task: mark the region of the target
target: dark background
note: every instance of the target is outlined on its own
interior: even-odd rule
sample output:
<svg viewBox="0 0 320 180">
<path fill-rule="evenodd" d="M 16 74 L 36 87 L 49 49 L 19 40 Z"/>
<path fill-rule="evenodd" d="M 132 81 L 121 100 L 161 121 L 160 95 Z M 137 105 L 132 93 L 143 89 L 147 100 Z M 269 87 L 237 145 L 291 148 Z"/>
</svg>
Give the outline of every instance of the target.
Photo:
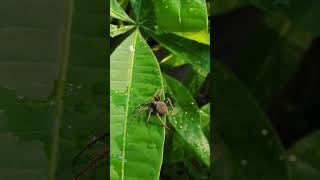
<svg viewBox="0 0 320 180">
<path fill-rule="evenodd" d="M 281 90 L 273 94 L 269 105 L 264 109 L 276 130 L 283 144 L 287 148 L 304 136 L 319 128 L 320 124 L 319 118 L 320 98 L 319 94 L 320 90 L 319 81 L 320 83 L 320 75 L 319 71 L 320 65 L 319 59 L 320 51 L 320 39 L 315 37 L 312 41 L 311 46 L 307 48 L 300 60 L 300 64 L 295 72 Z M 226 65 L 234 71 L 237 71 L 241 57 L 241 52 L 243 48 L 249 45 L 249 40 L 253 35 L 255 31 L 263 20 L 263 12 L 254 7 L 247 7 L 238 9 L 226 14 L 220 15 L 214 17 L 214 25 L 210 27 L 215 37 L 212 56 L 214 61 L 216 60 Z M 266 45 L 259 42 L 255 44 L 258 48 Z"/>
</svg>

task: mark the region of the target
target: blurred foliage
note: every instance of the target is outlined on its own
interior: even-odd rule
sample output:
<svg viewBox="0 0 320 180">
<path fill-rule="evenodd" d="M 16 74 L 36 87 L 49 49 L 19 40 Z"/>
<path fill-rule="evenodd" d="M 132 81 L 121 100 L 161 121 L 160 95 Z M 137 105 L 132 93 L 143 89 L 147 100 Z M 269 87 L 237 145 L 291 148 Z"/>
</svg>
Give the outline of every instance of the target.
<svg viewBox="0 0 320 180">
<path fill-rule="evenodd" d="M 214 165 L 213 178 L 227 180 L 236 179 L 293 179 L 297 180 L 312 179 L 319 179 L 319 160 L 318 153 L 320 148 L 316 140 L 318 133 L 316 132 L 299 140 L 293 147 L 286 149 L 283 144 L 286 139 L 280 139 L 276 129 L 271 122 L 268 113 L 279 95 L 284 91 L 302 64 L 306 52 L 320 32 L 318 20 L 320 15 L 319 11 L 320 1 L 278 0 L 265 1 L 261 0 L 214 0 L 213 5 L 213 13 L 216 19 L 222 20 L 228 17 L 244 16 L 246 10 L 253 9 L 255 13 L 249 12 L 247 17 L 256 15 L 254 22 L 254 18 L 248 19 L 248 23 L 238 28 L 239 33 L 246 28 L 250 29 L 248 35 L 242 38 L 245 43 L 241 46 L 236 47 L 239 54 L 231 57 L 232 62 L 228 62 L 220 53 L 226 53 L 226 49 L 218 49 L 214 55 L 215 59 L 213 75 L 214 88 L 213 88 L 215 112 L 214 130 L 215 134 L 213 139 L 214 147 Z M 223 24 L 230 24 L 230 22 L 219 22 Z M 232 41 L 240 39 L 236 36 Z M 215 35 L 220 37 L 220 32 Z M 227 38 L 226 36 L 218 38 Z M 225 41 L 222 39 L 219 43 Z"/>
</svg>

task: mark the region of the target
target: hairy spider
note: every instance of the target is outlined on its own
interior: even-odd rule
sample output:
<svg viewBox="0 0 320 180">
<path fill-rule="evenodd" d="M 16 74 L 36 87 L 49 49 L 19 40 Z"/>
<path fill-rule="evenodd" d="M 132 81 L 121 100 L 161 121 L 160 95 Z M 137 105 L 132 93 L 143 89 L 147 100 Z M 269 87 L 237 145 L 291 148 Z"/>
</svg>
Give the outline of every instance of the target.
<svg viewBox="0 0 320 180">
<path fill-rule="evenodd" d="M 167 115 L 168 118 L 170 117 L 174 109 L 172 104 L 170 98 L 167 97 L 163 103 L 160 98 L 160 94 L 163 93 L 164 96 L 164 94 L 163 90 L 159 89 L 161 90 L 157 90 L 153 97 L 153 101 L 149 103 L 145 103 L 140 105 L 136 108 L 134 112 L 134 116 L 137 116 L 142 113 L 146 111 L 148 112 L 147 124 L 149 122 L 151 115 L 151 113 L 154 113 L 157 117 L 158 119 L 165 128 L 169 129 L 163 121 L 162 121 L 160 116 L 161 116 Z M 169 114 L 168 116 L 167 114 L 168 110 L 167 111 L 167 106 L 170 106 L 171 110 Z M 137 111 L 140 107 L 144 107 Z"/>
<path fill-rule="evenodd" d="M 85 175 L 90 169 L 93 169 L 97 167 L 101 161 L 107 158 L 109 154 L 109 149 L 107 148 L 101 153 L 96 155 L 86 166 L 82 168 L 78 174 L 72 179 L 75 180 L 79 180 L 81 176 Z M 97 138 L 92 141 L 82 148 L 82 149 L 76 156 L 73 161 L 73 165 L 75 165 L 77 160 L 78 160 L 81 154 L 88 148 L 99 141 L 104 138 L 109 137 L 109 133 L 104 133 L 104 134 Z"/>
</svg>

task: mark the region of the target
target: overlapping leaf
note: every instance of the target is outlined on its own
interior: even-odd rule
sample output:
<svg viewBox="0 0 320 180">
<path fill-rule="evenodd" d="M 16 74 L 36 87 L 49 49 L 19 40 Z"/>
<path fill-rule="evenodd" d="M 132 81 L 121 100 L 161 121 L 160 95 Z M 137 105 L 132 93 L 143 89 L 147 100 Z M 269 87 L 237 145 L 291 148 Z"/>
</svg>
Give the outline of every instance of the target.
<svg viewBox="0 0 320 180">
<path fill-rule="evenodd" d="M 117 1 L 118 0 L 110 0 L 110 17 L 114 17 L 114 18 L 129 22 L 134 23 L 134 22 L 126 13 L 122 8 Z"/>
<path fill-rule="evenodd" d="M 254 98 L 232 73 L 219 64 L 214 64 L 214 84 L 213 89 L 215 104 L 217 108 L 215 112 L 215 121 L 214 126 L 215 142 L 221 144 L 215 146 L 215 154 L 216 159 L 213 174 L 214 178 L 225 179 L 270 179 L 279 180 L 288 179 L 289 174 L 287 161 L 283 158 L 285 154 L 284 150 L 269 122 L 264 113 L 257 104 Z M 225 169 L 220 168 L 226 165 Z"/>
<path fill-rule="evenodd" d="M 205 165 L 210 166 L 210 150 L 209 143 L 201 128 L 200 119 L 200 115 L 199 110 L 192 96 L 184 86 L 176 80 L 167 75 L 164 75 L 166 82 L 167 86 L 166 87 L 169 94 L 171 93 L 174 98 L 175 102 L 174 108 L 174 112 L 172 116 L 169 120 L 181 137 L 189 144 L 192 149 L 197 155 Z"/>
<path fill-rule="evenodd" d="M 320 146 L 319 140 L 320 136 L 320 131 L 317 131 L 313 133 L 304 138 L 299 141 L 290 149 L 288 154 L 287 159 L 290 163 L 291 171 L 292 175 L 291 176 L 293 180 L 301 180 L 305 179 L 312 180 L 316 180 L 320 178 L 320 156 L 319 152 Z"/>
<path fill-rule="evenodd" d="M 203 30 L 207 30 L 208 24 L 208 18 L 206 4 L 205 0 L 165 0 L 161 1 L 154 1 L 153 0 L 156 14 L 156 20 L 159 32 L 198 32 Z M 167 20 L 170 19 L 170 21 Z"/>
</svg>

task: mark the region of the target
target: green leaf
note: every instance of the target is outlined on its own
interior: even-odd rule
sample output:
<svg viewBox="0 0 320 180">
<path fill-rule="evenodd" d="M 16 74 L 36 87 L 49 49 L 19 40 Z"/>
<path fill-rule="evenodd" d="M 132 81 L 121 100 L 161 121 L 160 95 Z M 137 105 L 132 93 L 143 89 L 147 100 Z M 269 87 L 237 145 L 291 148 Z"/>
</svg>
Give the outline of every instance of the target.
<svg viewBox="0 0 320 180">
<path fill-rule="evenodd" d="M 226 179 L 266 179 L 281 180 L 288 179 L 288 165 L 286 161 L 282 159 L 285 153 L 284 149 L 276 134 L 266 116 L 253 97 L 248 91 L 233 74 L 221 65 L 216 63 L 213 67 L 213 72 L 214 82 L 213 91 L 216 109 L 215 114 L 214 128 L 215 141 L 223 146 L 216 145 L 216 150 L 214 154 L 218 156 L 213 167 L 213 178 Z M 225 170 L 217 168 L 227 165 Z"/>
<path fill-rule="evenodd" d="M 47 175 L 47 162 L 45 153 L 43 143 L 39 142 L 22 142 L 16 137 L 10 134 L 1 134 L 0 138 L 0 142 L 2 147 L 0 157 L 1 161 L 0 162 L 0 178 L 3 179 L 18 180 L 22 178 L 26 180 L 42 179 L 46 179 Z M 5 122 L 1 117 L 0 113 L 0 119 L 2 123 Z M 23 163 L 20 161 L 23 160 Z"/>
<path fill-rule="evenodd" d="M 176 80 L 166 75 L 162 75 L 165 77 L 166 83 L 167 92 L 172 95 L 175 101 L 174 110 L 171 117 L 169 118 L 171 123 L 175 129 L 179 134 L 189 145 L 198 157 L 206 166 L 210 166 L 210 149 L 208 141 L 201 128 L 200 123 L 200 117 L 199 110 L 194 99 L 193 100 L 192 96 L 184 86 Z"/>
<path fill-rule="evenodd" d="M 320 178 L 320 155 L 319 153 L 320 145 L 319 141 L 320 137 L 320 132 L 319 130 L 298 141 L 289 151 L 289 153 L 287 158 L 290 163 L 291 168 L 291 176 L 293 180 L 301 180 L 305 179 L 312 180 L 316 180 Z"/>
<path fill-rule="evenodd" d="M 111 99 L 110 102 L 111 124 L 110 143 L 111 147 L 110 158 L 110 163 L 111 179 L 125 179 L 130 178 L 155 180 L 159 178 L 162 161 L 165 132 L 164 128 L 158 123 L 159 121 L 156 116 L 151 116 L 151 123 L 147 126 L 146 122 L 147 118 L 147 112 L 140 114 L 139 118 L 134 118 L 132 113 L 138 105 L 152 101 L 154 93 L 159 89 L 163 89 L 163 84 L 158 63 L 152 51 L 147 44 L 138 30 L 137 30 L 124 40 L 111 55 L 110 90 Z"/>
<path fill-rule="evenodd" d="M 202 107 L 201 108 L 199 112 L 200 112 L 200 116 L 201 120 L 200 122 L 201 126 L 207 137 L 211 136 L 210 135 L 210 103 L 207 104 Z"/>
<path fill-rule="evenodd" d="M 0 60 L 0 111 L 5 113 L 8 124 L 0 123 L 0 134 L 8 133 L 18 138 L 18 144 L 26 148 L 29 157 L 38 157 L 39 161 L 26 159 L 20 156 L 5 161 L 6 165 L 0 167 L 0 172 L 9 168 L 20 168 L 16 161 L 26 160 L 23 164 L 25 169 L 31 169 L 41 164 L 41 169 L 36 170 L 40 178 L 35 177 L 31 179 L 71 179 L 78 172 L 78 166 L 84 165 L 87 161 L 72 167 L 72 160 L 82 147 L 95 136 L 106 131 L 106 99 L 105 88 L 107 73 L 105 68 L 107 64 L 105 60 L 107 46 L 105 28 L 107 2 L 101 0 L 91 4 L 84 0 L 77 0 L 73 1 L 30 1 L 27 6 L 32 8 L 32 14 L 26 6 L 21 6 L 21 2 L 13 1 L 0 2 L 1 12 L 5 12 L 9 21 L 3 19 L 1 26 L 9 27 L 0 30 L 1 41 Z M 94 170 L 87 175 L 93 180 L 106 174 L 105 170 L 101 171 Z M 102 143 L 93 148 L 92 152 L 97 153 L 104 148 Z M 44 150 L 46 162 L 42 164 L 43 154 Z M 13 175 L 21 172 L 15 171 L 7 173 Z M 30 144 L 31 150 L 27 150 Z M 84 180 L 89 178 L 83 176 Z M 36 142 L 36 146 L 31 145 Z M 39 144 L 43 144 L 42 148 Z"/>
<path fill-rule="evenodd" d="M 156 20 L 158 27 L 159 32 L 197 32 L 208 29 L 208 18 L 206 4 L 205 0 L 165 0 L 161 1 L 153 1 L 155 9 L 156 15 Z M 170 21 L 167 20 L 170 19 Z"/>
<path fill-rule="evenodd" d="M 134 12 L 136 22 L 139 22 L 139 25 L 142 27 L 147 28 L 152 30 L 155 29 L 155 14 L 153 4 L 151 0 L 146 0 L 148 1 L 142 0 L 130 0 L 133 12 Z"/>
<path fill-rule="evenodd" d="M 210 72 L 210 46 L 180 37 L 176 35 L 172 34 L 167 34 L 157 35 L 149 31 L 148 30 L 149 35 L 163 46 L 172 53 L 172 54 L 189 63 L 192 64 L 195 69 L 199 69 L 199 73 L 205 76 Z"/>
<path fill-rule="evenodd" d="M 118 0 L 110 0 L 110 16 L 115 18 L 121 20 L 128 22 L 135 23 L 126 13 L 121 7 L 117 1 Z"/>
<path fill-rule="evenodd" d="M 132 25 L 118 27 L 117 25 L 110 24 L 110 35 L 111 37 L 115 37 L 119 35 L 123 34 L 127 32 L 136 26 Z"/>
</svg>

